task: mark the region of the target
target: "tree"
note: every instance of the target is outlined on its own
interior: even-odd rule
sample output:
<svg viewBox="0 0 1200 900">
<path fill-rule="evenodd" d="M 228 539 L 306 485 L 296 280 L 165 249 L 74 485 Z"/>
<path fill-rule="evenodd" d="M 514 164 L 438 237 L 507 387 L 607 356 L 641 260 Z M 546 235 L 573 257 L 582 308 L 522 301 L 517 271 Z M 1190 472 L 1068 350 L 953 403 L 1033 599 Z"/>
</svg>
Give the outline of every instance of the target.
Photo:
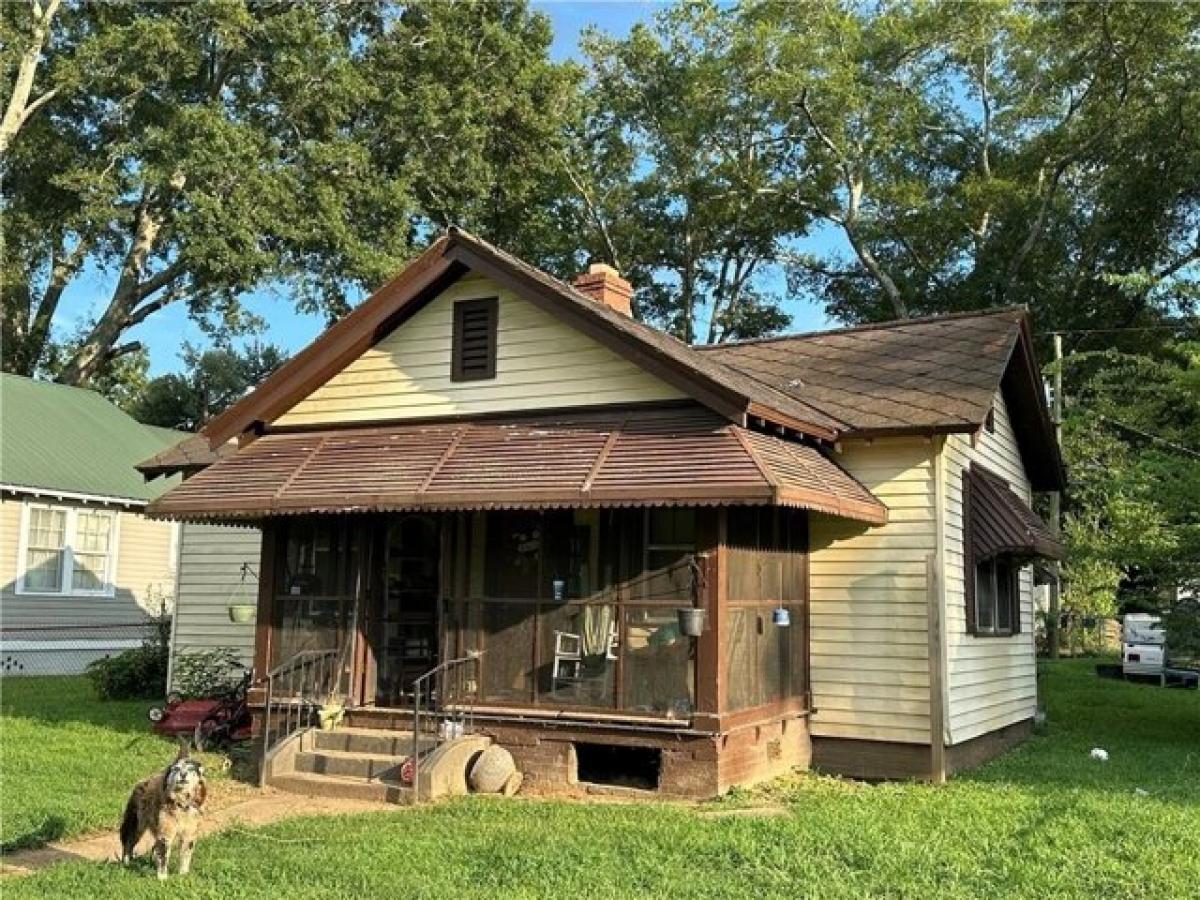
<svg viewBox="0 0 1200 900">
<path fill-rule="evenodd" d="M 590 32 L 583 43 L 589 60 L 588 96 L 568 155 L 561 160 L 573 193 L 571 229 L 584 236 L 588 250 L 628 274 L 637 287 L 637 315 L 661 325 L 686 341 L 752 337 L 777 330 L 789 321 L 767 276 L 786 237 L 803 232 L 807 220 L 799 209 L 789 209 L 779 183 L 783 161 L 772 135 L 768 106 L 754 93 L 753 82 L 762 75 L 755 48 L 745 39 L 737 14 L 711 3 L 683 4 L 659 14 L 654 28 L 638 25 L 625 40 Z"/>
<path fill-rule="evenodd" d="M 1194 139 L 1200 100 L 1194 74 L 1200 62 L 1200 10 L 1195 5 L 1083 4 L 784 4 L 759 1 L 744 8 L 772 74 L 762 88 L 772 99 L 780 137 L 789 142 L 797 168 L 808 168 L 813 177 L 796 181 L 799 202 L 812 216 L 842 232 L 850 258 L 797 258 L 792 282 L 824 299 L 830 314 L 853 321 L 1028 302 L 1053 327 L 1125 325 L 1180 311 L 1155 307 L 1154 286 L 1187 270 L 1200 258 L 1196 213 L 1200 175 L 1200 143 Z M 1121 292 L 1106 278 L 1139 272 L 1150 276 L 1144 292 Z"/>
<path fill-rule="evenodd" d="M 1074 383 L 1064 429 L 1064 450 L 1072 478 L 1064 525 L 1069 554 L 1065 570 L 1067 606 L 1082 612 L 1114 614 L 1119 604 L 1154 610 L 1181 588 L 1200 589 L 1200 343 L 1183 341 L 1170 344 L 1169 352 L 1157 357 L 1110 350 L 1071 356 L 1066 359 L 1068 381 Z"/>
<path fill-rule="evenodd" d="M 239 298 L 254 287 L 283 285 L 302 309 L 337 318 L 364 289 L 377 287 L 445 225 L 456 222 L 525 250 L 522 236 L 544 225 L 526 214 L 557 189 L 546 156 L 563 139 L 560 117 L 574 85 L 573 69 L 548 63 L 549 26 L 518 0 L 479 0 L 460 3 L 310 3 L 66 4 L 51 20 L 48 7 L 5 5 L 4 34 L 24 37 L 0 57 L 20 124 L 3 157 L 5 238 L 3 253 L 4 369 L 28 374 L 45 368 L 55 349 L 58 306 L 65 289 L 86 271 L 111 271 L 116 285 L 99 303 L 99 313 L 57 372 L 65 383 L 85 384 L 138 347 L 136 327 L 169 305 L 182 304 L 212 334 L 227 337 L 252 328 Z M 32 57 L 41 94 L 22 104 Z M 42 54 L 33 54 L 39 10 L 46 25 Z"/>
<path fill-rule="evenodd" d="M 185 346 L 182 354 L 185 367 L 183 372 L 163 375 L 149 381 L 137 397 L 124 408 L 142 423 L 188 431 L 197 431 L 260 383 L 286 360 L 287 356 L 276 346 L 253 343 L 240 352 L 228 346 L 203 351 L 191 346 Z"/>
</svg>

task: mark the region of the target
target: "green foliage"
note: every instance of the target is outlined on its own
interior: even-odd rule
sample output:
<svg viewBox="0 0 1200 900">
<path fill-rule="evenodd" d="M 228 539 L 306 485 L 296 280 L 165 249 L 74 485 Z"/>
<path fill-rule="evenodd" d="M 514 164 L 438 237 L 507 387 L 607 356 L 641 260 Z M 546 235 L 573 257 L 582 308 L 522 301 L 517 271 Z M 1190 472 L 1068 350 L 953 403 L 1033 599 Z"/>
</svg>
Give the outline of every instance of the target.
<svg viewBox="0 0 1200 900">
<path fill-rule="evenodd" d="M 1200 344 L 1181 342 L 1168 345 L 1161 357 L 1108 351 L 1067 357 L 1065 379 L 1072 386 L 1064 429 L 1064 451 L 1071 477 L 1064 531 L 1069 548 L 1064 601 L 1069 609 L 1111 615 L 1119 605 L 1142 609 L 1160 609 L 1177 588 L 1200 582 L 1200 451 L 1200 389 Z"/>
<path fill-rule="evenodd" d="M 182 356 L 186 367 L 183 372 L 160 376 L 146 383 L 142 391 L 123 407 L 142 423 L 189 431 L 197 431 L 213 417 L 221 413 L 262 381 L 286 360 L 286 354 L 274 346 L 251 343 L 242 352 L 227 346 L 204 351 L 185 345 Z"/>
<path fill-rule="evenodd" d="M 57 343 L 67 341 L 56 375 L 71 384 L 88 382 L 139 345 L 128 334 L 166 305 L 181 304 L 209 332 L 226 338 L 259 326 L 239 301 L 244 292 L 263 286 L 286 286 L 300 308 L 338 318 L 354 300 L 392 275 L 440 229 L 457 222 L 526 252 L 525 236 L 547 231 L 542 210 L 559 191 L 551 167 L 575 74 L 548 61 L 550 27 L 521 0 L 356 4 L 205 2 L 127 5 L 67 2 L 54 18 L 37 73 L 38 94 L 48 94 L 2 155 L 6 242 L 3 249 L 5 369 L 29 374 L 46 368 Z M 62 335 L 61 293 L 85 271 L 112 273 L 112 286 L 78 341 Z M 31 4 L 4 4 L 0 11 L 0 73 L 7 89 L 30 31 Z"/>
<path fill-rule="evenodd" d="M 95 863 L 70 862 L 5 884 L 5 897 L 247 897 L 418 896 L 425 898 L 567 897 L 788 898 L 798 896 L 920 898 L 1039 897 L 1192 897 L 1200 880 L 1200 780 L 1193 777 L 1200 730 L 1195 694 L 1096 678 L 1092 662 L 1066 661 L 1047 666 L 1041 688 L 1049 712 L 1045 731 L 984 769 L 940 786 L 916 783 L 870 784 L 804 774 L 743 792 L 732 801 L 698 806 L 648 802 L 616 804 L 470 798 L 394 813 L 297 819 L 250 831 L 238 829 L 202 840 L 191 877 L 170 881 L 165 894 L 148 871 Z M 1109 750 L 1107 764 L 1088 759 L 1095 745 Z"/>
<path fill-rule="evenodd" d="M 220 647 L 201 650 L 185 650 L 176 657 L 172 688 L 184 698 L 209 698 L 219 696 L 226 691 L 235 680 L 235 664 L 240 662 L 239 654 L 233 647 Z"/>
<path fill-rule="evenodd" d="M 167 616 L 159 616 L 149 625 L 147 638 L 141 646 L 92 662 L 87 666 L 86 675 L 100 698 L 105 700 L 150 699 L 161 698 L 165 693 L 170 651 L 171 618 Z"/>
<path fill-rule="evenodd" d="M 784 239 L 802 234 L 809 217 L 788 200 L 788 189 L 781 184 L 790 178 L 785 145 L 778 143 L 768 103 L 755 87 L 764 70 L 756 47 L 746 37 L 738 11 L 709 2 L 685 4 L 661 12 L 653 28 L 637 25 L 624 40 L 589 32 L 583 44 L 590 63 L 587 108 L 573 145 L 573 157 L 565 161 L 574 187 L 576 227 L 594 253 L 630 275 L 638 289 L 638 314 L 687 340 L 713 341 L 772 333 L 788 324 L 778 291 L 782 279 L 768 279 Z"/>
<path fill-rule="evenodd" d="M 1200 665 L 1200 599 L 1193 596 L 1178 599 L 1164 611 L 1162 620 L 1171 660 L 1174 664 L 1183 664 Z"/>
</svg>

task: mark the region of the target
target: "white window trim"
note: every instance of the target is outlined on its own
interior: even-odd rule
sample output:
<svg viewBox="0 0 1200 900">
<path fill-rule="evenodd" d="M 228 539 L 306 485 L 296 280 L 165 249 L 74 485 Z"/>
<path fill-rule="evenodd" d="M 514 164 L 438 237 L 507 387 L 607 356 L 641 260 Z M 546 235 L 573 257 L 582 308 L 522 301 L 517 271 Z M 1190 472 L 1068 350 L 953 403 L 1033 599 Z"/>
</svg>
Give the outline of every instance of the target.
<svg viewBox="0 0 1200 900">
<path fill-rule="evenodd" d="M 112 516 L 112 527 L 109 538 L 109 550 L 104 577 L 104 588 L 100 590 L 73 589 L 74 555 L 74 544 L 79 507 L 68 506 L 27 500 L 22 503 L 18 549 L 16 594 L 28 596 L 66 597 L 91 597 L 110 598 L 115 596 L 115 578 L 120 535 L 120 513 L 116 510 L 98 509 L 94 507 L 83 507 L 84 511 L 91 513 L 103 513 Z M 29 588 L 25 585 L 30 517 L 31 511 L 36 508 L 61 511 L 65 512 L 63 551 L 60 590 L 48 591 Z"/>
</svg>

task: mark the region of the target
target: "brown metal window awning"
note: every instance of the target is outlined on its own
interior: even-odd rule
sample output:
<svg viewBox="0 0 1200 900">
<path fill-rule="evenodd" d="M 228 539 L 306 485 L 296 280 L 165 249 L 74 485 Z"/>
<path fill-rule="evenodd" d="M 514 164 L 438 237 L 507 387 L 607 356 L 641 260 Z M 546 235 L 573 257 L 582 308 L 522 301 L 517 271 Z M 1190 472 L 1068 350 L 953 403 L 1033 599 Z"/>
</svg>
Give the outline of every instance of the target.
<svg viewBox="0 0 1200 900">
<path fill-rule="evenodd" d="M 804 508 L 876 524 L 887 521 L 887 508 L 858 482 L 814 447 L 753 432 L 696 407 L 650 409 L 633 413 L 596 413 L 267 434 L 202 470 L 152 503 L 147 513 L 162 518 L 217 521 L 288 514 L 387 511 L 666 505 L 775 504 Z"/>
<path fill-rule="evenodd" d="M 1028 558 L 1039 557 L 1063 559 L 1064 546 L 1051 533 L 1048 527 L 1040 518 L 1009 486 L 1002 478 L 974 464 L 964 475 L 967 498 L 967 515 L 971 557 L 977 563 L 1004 554 Z"/>
</svg>

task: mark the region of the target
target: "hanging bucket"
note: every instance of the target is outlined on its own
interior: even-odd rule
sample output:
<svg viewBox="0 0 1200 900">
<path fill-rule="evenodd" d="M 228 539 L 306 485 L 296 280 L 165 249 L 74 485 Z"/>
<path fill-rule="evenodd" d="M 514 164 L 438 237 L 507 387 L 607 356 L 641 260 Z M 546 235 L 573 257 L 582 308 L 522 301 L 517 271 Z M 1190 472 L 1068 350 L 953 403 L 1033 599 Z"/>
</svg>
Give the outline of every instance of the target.
<svg viewBox="0 0 1200 900">
<path fill-rule="evenodd" d="M 791 625 L 790 614 L 790 610 L 781 606 L 774 609 L 772 618 L 774 626 L 783 627 L 787 627 Z"/>
<path fill-rule="evenodd" d="M 228 612 L 231 622 L 242 624 L 253 622 L 256 616 L 256 606 L 252 604 L 232 604 L 228 606 Z"/>
<path fill-rule="evenodd" d="M 677 613 L 679 629 L 682 634 L 689 637 L 699 637 L 703 631 L 705 616 L 705 610 L 696 608 L 679 608 Z"/>
</svg>

